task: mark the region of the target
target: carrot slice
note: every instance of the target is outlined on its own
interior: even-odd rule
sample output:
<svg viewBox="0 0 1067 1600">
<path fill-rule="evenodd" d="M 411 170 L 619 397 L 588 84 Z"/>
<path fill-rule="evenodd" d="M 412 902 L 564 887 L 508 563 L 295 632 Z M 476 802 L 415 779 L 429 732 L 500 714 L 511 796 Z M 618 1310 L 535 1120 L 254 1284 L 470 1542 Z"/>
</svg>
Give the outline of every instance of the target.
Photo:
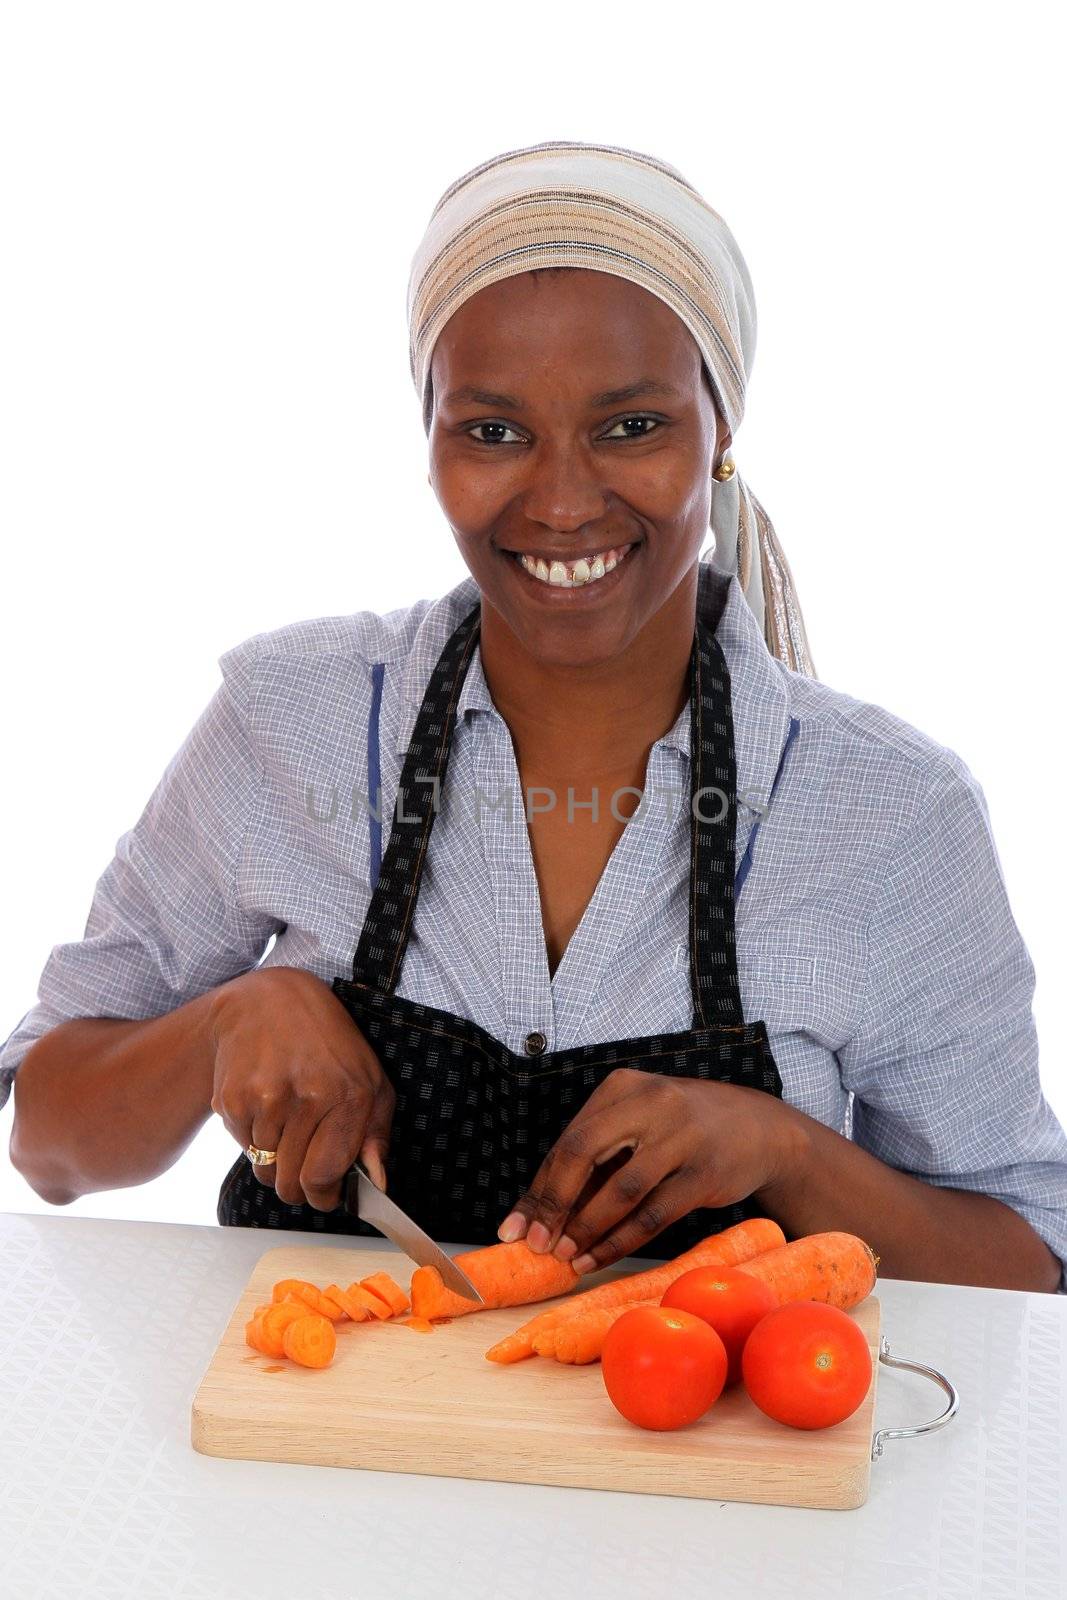
<svg viewBox="0 0 1067 1600">
<path fill-rule="evenodd" d="M 363 1287 L 357 1280 L 348 1286 L 348 1294 L 353 1297 L 370 1312 L 373 1317 L 379 1320 L 386 1320 L 392 1316 L 392 1310 L 377 1294 Z"/>
<path fill-rule="evenodd" d="M 396 1281 L 384 1271 L 379 1271 L 359 1281 L 361 1286 L 379 1296 L 391 1309 L 393 1315 L 398 1315 L 408 1309 L 410 1303 L 407 1295 Z"/>
<path fill-rule="evenodd" d="M 865 1299 L 875 1287 L 878 1259 L 862 1238 L 843 1231 L 830 1231 L 804 1236 L 738 1265 L 742 1270 L 768 1284 L 777 1297 L 779 1305 L 802 1300 L 812 1300 L 847 1311 Z"/>
<path fill-rule="evenodd" d="M 293 1282 L 287 1292 L 287 1297 L 304 1304 L 308 1309 L 333 1321 L 340 1321 L 344 1314 L 339 1306 L 324 1296 L 316 1285 L 306 1282 Z"/>
<path fill-rule="evenodd" d="M 368 1308 L 345 1288 L 335 1288 L 333 1292 L 335 1298 L 344 1308 L 348 1317 L 354 1322 L 371 1321 L 371 1313 Z"/>
<path fill-rule="evenodd" d="M 288 1294 L 297 1294 L 301 1290 L 307 1288 L 315 1288 L 308 1281 L 291 1278 L 277 1281 L 274 1285 L 272 1291 L 272 1301 L 276 1303 L 284 1300 Z"/>
<path fill-rule="evenodd" d="M 252 1349 L 264 1354 L 268 1354 L 261 1342 L 261 1317 L 254 1317 L 245 1324 L 245 1341 Z"/>
<path fill-rule="evenodd" d="M 784 1231 L 770 1218 L 752 1218 L 708 1237 L 665 1264 L 613 1280 L 572 1296 L 560 1305 L 543 1311 L 485 1352 L 486 1358 L 504 1364 L 535 1355 L 533 1337 L 575 1315 L 608 1306 L 660 1298 L 670 1283 L 685 1272 L 704 1265 L 741 1265 L 764 1252 L 781 1246 L 785 1241 Z M 466 1308 L 475 1309 L 471 1302 L 465 1302 Z M 420 1267 L 419 1272 L 434 1270 Z"/>
<path fill-rule="evenodd" d="M 340 1313 L 340 1320 L 347 1319 L 348 1315 L 347 1309 L 340 1297 L 341 1293 L 338 1285 L 330 1284 L 321 1292 L 324 1299 L 328 1300 L 334 1304 Z"/>
<path fill-rule="evenodd" d="M 308 1307 L 291 1300 L 287 1300 L 271 1306 L 259 1320 L 259 1336 L 265 1353 L 277 1358 L 285 1354 L 283 1340 L 284 1331 L 293 1321 L 308 1314 Z"/>
<path fill-rule="evenodd" d="M 316 1313 L 309 1313 L 291 1322 L 283 1334 L 284 1354 L 300 1365 L 312 1368 L 320 1368 L 329 1365 L 333 1358 L 336 1348 L 336 1335 L 332 1322 L 327 1318 Z"/>
</svg>

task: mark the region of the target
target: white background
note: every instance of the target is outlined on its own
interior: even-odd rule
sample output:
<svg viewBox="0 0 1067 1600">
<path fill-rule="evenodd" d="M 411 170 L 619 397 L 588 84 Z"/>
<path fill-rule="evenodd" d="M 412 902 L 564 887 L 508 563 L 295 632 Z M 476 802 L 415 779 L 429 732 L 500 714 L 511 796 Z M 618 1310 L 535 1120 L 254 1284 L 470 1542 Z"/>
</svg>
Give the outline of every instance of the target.
<svg viewBox="0 0 1067 1600">
<path fill-rule="evenodd" d="M 0 316 L 0 525 L 3 537 L 3 885 L 0 1042 L 31 1006 L 50 947 L 82 936 L 95 882 L 220 680 L 216 657 L 250 634 L 316 615 L 400 606 L 450 589 L 466 572 L 426 478 L 426 444 L 408 368 L 405 292 L 410 259 L 441 190 L 491 154 L 548 139 L 581 138 L 643 150 L 676 165 L 730 224 L 754 276 L 759 347 L 734 457 L 775 524 L 794 574 L 820 679 L 891 710 L 960 754 L 984 788 L 1013 911 L 1039 973 L 1035 1003 L 1047 1097 L 1067 1122 L 1061 982 L 1064 855 L 1060 820 L 1065 332 L 1060 49 L 1053 6 L 784 4 L 407 6 L 392 13 L 355 3 L 36 4 L 0 10 Z M 179 1162 L 153 1184 L 83 1197 L 72 1213 L 214 1223 L 218 1184 L 238 1149 L 215 1116 Z M 0 1210 L 48 1211 L 5 1158 L 13 1098 L 0 1120 Z"/>
</svg>

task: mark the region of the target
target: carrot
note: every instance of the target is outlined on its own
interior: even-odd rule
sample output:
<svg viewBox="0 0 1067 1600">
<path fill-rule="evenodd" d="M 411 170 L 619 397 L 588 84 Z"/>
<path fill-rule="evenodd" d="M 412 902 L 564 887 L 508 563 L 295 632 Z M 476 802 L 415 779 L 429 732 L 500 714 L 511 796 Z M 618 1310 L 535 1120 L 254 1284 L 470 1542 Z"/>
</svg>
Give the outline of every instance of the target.
<svg viewBox="0 0 1067 1600">
<path fill-rule="evenodd" d="M 380 1271 L 358 1281 L 362 1287 L 379 1296 L 391 1309 L 393 1315 L 398 1315 L 408 1309 L 410 1303 L 407 1294 L 385 1271 Z"/>
<path fill-rule="evenodd" d="M 284 1355 L 283 1335 L 286 1328 L 294 1321 L 307 1314 L 307 1307 L 291 1300 L 287 1300 L 271 1306 L 261 1318 L 257 1319 L 259 1336 L 264 1353 L 277 1358 Z"/>
<path fill-rule="evenodd" d="M 371 1314 L 367 1307 L 346 1289 L 337 1287 L 333 1289 L 333 1296 L 344 1308 L 349 1318 L 356 1323 L 371 1320 Z"/>
<path fill-rule="evenodd" d="M 392 1309 L 374 1292 L 364 1287 L 358 1282 L 354 1282 L 348 1286 L 347 1293 L 370 1312 L 373 1317 L 383 1321 L 389 1319 L 392 1315 Z"/>
<path fill-rule="evenodd" d="M 340 1312 L 341 1320 L 348 1319 L 348 1311 L 341 1297 L 342 1292 L 337 1284 L 330 1284 L 321 1292 L 324 1298 L 332 1302 Z"/>
<path fill-rule="evenodd" d="M 285 1355 L 302 1366 L 316 1368 L 326 1367 L 332 1360 L 336 1349 L 336 1334 L 331 1320 L 316 1313 L 309 1312 L 291 1322 L 282 1335 Z"/>
<path fill-rule="evenodd" d="M 303 1289 L 316 1287 L 303 1280 L 292 1278 L 277 1281 L 274 1285 L 272 1292 L 272 1301 L 276 1303 L 282 1301 L 290 1294 L 296 1295 Z"/>
<path fill-rule="evenodd" d="M 709 1236 L 664 1265 L 616 1279 L 571 1297 L 560 1305 L 542 1312 L 486 1351 L 486 1358 L 504 1364 L 534 1355 L 533 1337 L 548 1328 L 590 1310 L 652 1298 L 659 1299 L 670 1283 L 685 1272 L 704 1265 L 739 1265 L 785 1243 L 784 1231 L 770 1218 L 753 1218 Z"/>
<path fill-rule="evenodd" d="M 847 1232 L 832 1231 L 807 1235 L 739 1265 L 742 1270 L 768 1284 L 776 1295 L 780 1305 L 801 1300 L 811 1300 L 848 1310 L 863 1301 L 874 1289 L 878 1259 L 864 1240 Z"/>
<path fill-rule="evenodd" d="M 261 1317 L 255 1316 L 245 1324 L 245 1342 L 254 1350 L 267 1354 L 261 1342 Z"/>
<path fill-rule="evenodd" d="M 431 1266 L 417 1267 L 412 1276 L 410 1293 L 413 1313 L 431 1321 L 486 1309 L 522 1305 L 558 1296 L 571 1290 L 580 1280 L 569 1262 L 562 1262 L 552 1255 L 531 1251 L 526 1238 L 509 1243 L 500 1243 L 461 1253 L 454 1258 L 483 1296 L 483 1305 L 446 1288 L 437 1269 Z"/>
<path fill-rule="evenodd" d="M 537 1354 L 553 1357 L 562 1363 L 583 1364 L 599 1360 L 607 1332 L 620 1317 L 633 1308 L 660 1304 L 659 1298 L 625 1302 L 615 1306 L 603 1306 L 567 1319 L 534 1335 L 533 1344 Z"/>
</svg>

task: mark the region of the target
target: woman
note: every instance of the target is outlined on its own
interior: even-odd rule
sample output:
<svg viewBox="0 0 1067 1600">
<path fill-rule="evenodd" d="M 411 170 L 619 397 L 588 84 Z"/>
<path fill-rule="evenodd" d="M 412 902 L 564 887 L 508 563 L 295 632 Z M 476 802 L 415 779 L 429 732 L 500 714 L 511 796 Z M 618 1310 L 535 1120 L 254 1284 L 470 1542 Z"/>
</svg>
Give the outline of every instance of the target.
<svg viewBox="0 0 1067 1600">
<path fill-rule="evenodd" d="M 586 1272 L 630 1255 L 668 1256 L 744 1215 L 773 1215 L 790 1235 L 845 1228 L 872 1242 L 885 1275 L 1062 1292 L 1067 1286 L 1067 1138 L 1041 1094 L 1032 1011 L 1033 969 L 1009 910 L 981 789 L 960 758 L 896 717 L 817 682 L 790 572 L 769 521 L 727 454 L 742 417 L 756 334 L 751 281 L 732 234 L 674 167 L 630 150 L 560 140 L 494 157 L 443 194 L 414 261 L 409 293 L 412 371 L 430 444 L 430 479 L 471 575 L 438 602 L 305 621 L 245 641 L 220 657 L 224 680 L 99 882 L 83 941 L 51 952 L 38 1002 L 5 1044 L 0 1071 L 16 1083 L 12 1159 L 38 1192 L 58 1205 L 96 1189 L 146 1181 L 174 1161 L 213 1109 L 242 1147 L 218 1199 L 222 1224 L 375 1233 L 340 1208 L 341 1180 L 356 1156 L 436 1237 L 475 1244 L 522 1235 Z"/>
</svg>

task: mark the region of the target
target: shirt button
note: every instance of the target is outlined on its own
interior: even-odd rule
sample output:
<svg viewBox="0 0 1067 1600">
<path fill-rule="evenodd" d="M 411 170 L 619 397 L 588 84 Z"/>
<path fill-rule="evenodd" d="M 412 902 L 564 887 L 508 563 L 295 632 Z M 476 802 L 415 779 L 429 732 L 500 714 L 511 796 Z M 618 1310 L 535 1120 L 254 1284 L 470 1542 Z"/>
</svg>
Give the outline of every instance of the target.
<svg viewBox="0 0 1067 1600">
<path fill-rule="evenodd" d="M 538 1055 L 544 1052 L 547 1043 L 545 1035 L 537 1030 L 526 1035 L 525 1044 L 526 1053 L 530 1055 Z"/>
</svg>

